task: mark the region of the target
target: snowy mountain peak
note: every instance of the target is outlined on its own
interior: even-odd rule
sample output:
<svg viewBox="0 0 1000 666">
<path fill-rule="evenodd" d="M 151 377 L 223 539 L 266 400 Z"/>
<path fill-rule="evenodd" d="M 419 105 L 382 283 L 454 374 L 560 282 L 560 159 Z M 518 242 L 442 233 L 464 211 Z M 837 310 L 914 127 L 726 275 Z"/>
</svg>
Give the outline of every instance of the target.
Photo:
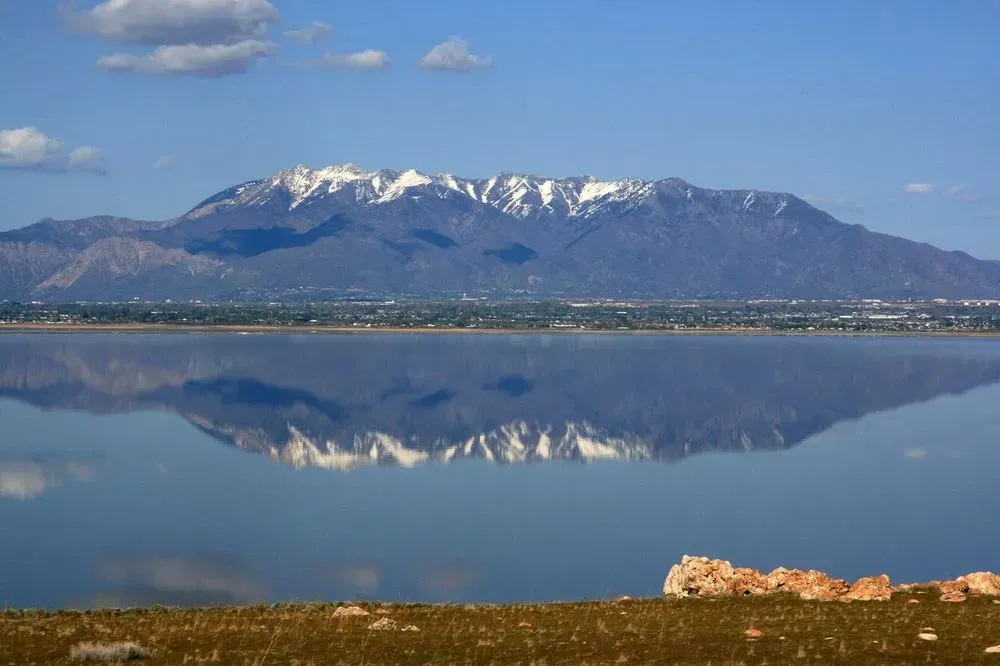
<svg viewBox="0 0 1000 666">
<path fill-rule="evenodd" d="M 423 196 L 449 197 L 460 196 L 499 210 L 506 214 L 522 218 L 538 215 L 555 215 L 571 217 L 587 217 L 601 212 L 604 206 L 614 204 L 636 206 L 654 191 L 656 182 L 633 179 L 605 181 L 589 176 L 556 179 L 527 174 L 504 172 L 486 179 L 466 178 L 447 173 L 430 176 L 415 169 L 402 171 L 365 169 L 352 162 L 315 169 L 302 165 L 281 171 L 268 179 L 248 183 L 231 191 L 228 199 L 213 201 L 213 205 L 264 205 L 277 192 L 287 195 L 289 211 L 314 200 L 332 196 L 347 196 L 357 205 L 381 205 L 407 196 L 416 199 Z"/>
</svg>

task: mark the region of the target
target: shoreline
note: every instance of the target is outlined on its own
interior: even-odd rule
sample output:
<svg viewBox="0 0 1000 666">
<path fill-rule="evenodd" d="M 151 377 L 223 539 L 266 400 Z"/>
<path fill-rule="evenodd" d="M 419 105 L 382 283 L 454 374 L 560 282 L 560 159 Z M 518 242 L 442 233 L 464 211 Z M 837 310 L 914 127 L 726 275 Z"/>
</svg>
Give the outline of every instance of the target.
<svg viewBox="0 0 1000 666">
<path fill-rule="evenodd" d="M 859 331 L 701 328 L 681 329 L 593 329 L 567 328 L 535 328 L 531 329 L 501 328 L 438 327 L 432 326 L 400 327 L 379 326 L 365 327 L 306 325 L 281 326 L 277 325 L 203 324 L 186 325 L 182 324 L 12 324 L 0 324 L 0 334 L 54 333 L 177 334 L 321 334 L 329 335 L 416 334 L 491 335 L 632 335 L 655 336 L 703 336 L 707 335 L 732 336 L 885 338 L 969 338 L 1000 339 L 1000 331 Z"/>
</svg>

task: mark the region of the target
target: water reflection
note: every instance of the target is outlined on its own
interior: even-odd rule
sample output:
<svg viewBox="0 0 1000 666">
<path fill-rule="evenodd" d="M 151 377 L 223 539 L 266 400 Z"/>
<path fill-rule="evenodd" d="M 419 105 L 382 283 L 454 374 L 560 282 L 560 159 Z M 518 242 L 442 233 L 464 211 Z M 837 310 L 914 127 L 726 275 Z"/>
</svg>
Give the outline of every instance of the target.
<svg viewBox="0 0 1000 666">
<path fill-rule="evenodd" d="M 76 459 L 56 452 L 34 454 L 24 459 L 6 459 L 0 454 L 0 498 L 4 497 L 21 500 L 35 499 L 51 488 L 59 486 L 66 481 L 89 482 L 96 477 L 96 466 L 100 456 Z"/>
<path fill-rule="evenodd" d="M 0 336 L 0 591 L 12 606 L 80 607 L 367 598 L 415 601 L 534 601 L 657 594 L 669 564 L 688 552 L 720 556 L 760 569 L 815 567 L 847 579 L 884 571 L 899 580 L 927 580 L 995 567 L 1000 548 L 996 469 L 1000 468 L 1000 343 L 981 340 L 836 339 L 620 336 L 143 336 Z M 942 525 L 962 539 L 936 538 Z M 354 471 L 334 474 L 307 466 Z"/>
<path fill-rule="evenodd" d="M 175 413 L 221 442 L 296 466 L 347 470 L 370 465 L 415 465 L 478 458 L 501 464 L 557 460 L 590 461 L 602 459 L 675 461 L 698 452 L 786 449 L 844 420 L 1000 381 L 1000 360 L 973 341 L 853 340 L 535 336 L 204 336 L 10 336 L 0 340 L 0 393 L 48 409 L 80 410 L 101 414 L 156 410 Z M 6 496 L 33 497 L 51 483 L 52 474 L 24 465 L 2 471 Z"/>
<path fill-rule="evenodd" d="M 266 596 L 263 588 L 237 561 L 215 557 L 148 556 L 123 558 L 101 558 L 95 564 L 96 573 L 101 580 L 114 585 L 114 590 L 101 594 L 93 603 L 83 605 L 97 607 L 128 607 L 161 604 L 183 606 L 203 606 L 217 604 L 245 604 L 263 600 Z"/>
</svg>

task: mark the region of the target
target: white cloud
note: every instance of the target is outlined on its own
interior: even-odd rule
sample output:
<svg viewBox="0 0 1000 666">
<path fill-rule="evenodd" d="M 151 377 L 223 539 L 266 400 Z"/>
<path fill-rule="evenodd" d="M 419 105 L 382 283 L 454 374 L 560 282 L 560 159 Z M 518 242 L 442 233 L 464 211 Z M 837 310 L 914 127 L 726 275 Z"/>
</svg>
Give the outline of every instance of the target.
<svg viewBox="0 0 1000 666">
<path fill-rule="evenodd" d="M 4 130 L 0 131 L 0 165 L 29 167 L 41 165 L 58 151 L 61 146 L 61 142 L 47 136 L 35 127 L 24 127 L 22 128 Z"/>
<path fill-rule="evenodd" d="M 1000 210 L 994 210 L 986 213 L 985 216 L 988 219 L 995 219 L 1000 220 Z"/>
<path fill-rule="evenodd" d="M 78 171 L 97 173 L 104 173 L 100 150 L 92 146 L 84 146 L 73 149 L 67 153 L 62 150 L 62 142 L 45 134 L 36 127 L 23 127 L 21 128 L 0 130 L 0 169 L 31 170 L 55 173 Z"/>
<path fill-rule="evenodd" d="M 322 68 L 339 69 L 349 69 L 367 71 L 373 71 L 387 68 L 391 62 L 388 55 L 385 51 L 371 50 L 366 50 L 360 52 L 348 54 L 335 54 L 327 51 L 323 57 L 306 63 L 311 66 Z"/>
<path fill-rule="evenodd" d="M 475 70 L 489 68 L 492 64 L 492 56 L 482 57 L 470 53 L 468 43 L 459 37 L 453 37 L 435 46 L 419 60 L 419 66 L 427 70 L 438 71 L 469 72 Z"/>
<path fill-rule="evenodd" d="M 946 191 L 946 195 L 956 201 L 964 203 L 974 203 L 979 202 L 981 198 L 973 193 L 971 186 L 964 184 L 960 184 L 952 187 Z"/>
<path fill-rule="evenodd" d="M 256 61 L 277 51 L 277 45 L 272 42 L 252 40 L 247 40 L 233 44 L 218 44 L 206 46 L 191 44 L 159 47 L 149 54 L 139 55 L 121 53 L 101 57 L 95 65 L 109 71 L 159 76 L 177 76 L 218 77 L 246 72 Z"/>
<path fill-rule="evenodd" d="M 172 166 L 173 158 L 169 155 L 162 157 L 158 159 L 152 164 L 152 168 L 158 170 L 166 169 Z"/>
<path fill-rule="evenodd" d="M 117 43 L 162 46 L 184 44 L 229 44 L 263 38 L 269 25 L 282 19 L 280 13 L 269 0 L 106 0 L 89 10 L 75 11 L 75 0 L 63 6 L 63 17 L 74 30 Z"/>
<path fill-rule="evenodd" d="M 934 185 L 925 183 L 907 183 L 903 188 L 906 193 L 923 194 L 931 193 L 934 189 Z"/>
<path fill-rule="evenodd" d="M 314 44 L 329 39 L 332 33 L 332 25 L 319 21 L 314 21 L 311 25 L 304 28 L 290 30 L 282 33 L 285 38 L 298 42 L 306 44 Z"/>
<path fill-rule="evenodd" d="M 94 168 L 101 169 L 102 155 L 102 151 L 94 146 L 83 146 L 71 150 L 68 155 L 68 165 L 72 168 L 84 168 L 82 169 Z"/>
</svg>

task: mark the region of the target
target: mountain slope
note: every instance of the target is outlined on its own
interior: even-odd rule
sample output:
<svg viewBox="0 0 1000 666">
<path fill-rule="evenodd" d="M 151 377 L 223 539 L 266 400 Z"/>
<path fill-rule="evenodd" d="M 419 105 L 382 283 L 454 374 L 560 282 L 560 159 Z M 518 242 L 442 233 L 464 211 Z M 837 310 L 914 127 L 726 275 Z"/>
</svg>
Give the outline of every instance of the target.
<svg viewBox="0 0 1000 666">
<path fill-rule="evenodd" d="M 679 179 L 601 181 L 588 177 L 556 179 L 509 173 L 482 180 L 390 170 L 370 171 L 350 164 L 314 170 L 302 166 L 230 188 L 204 200 L 178 219 L 154 224 L 105 217 L 60 223 L 49 221 L 0 235 L 1 293 L 8 298 L 229 297 L 337 297 L 357 294 L 441 296 L 474 293 L 502 296 L 626 296 L 660 298 L 735 298 L 758 297 L 849 298 L 1000 297 L 1000 264 L 844 224 L 793 195 L 745 190 L 714 190 L 695 187 Z M 110 246 L 132 243 L 132 254 L 156 253 L 157 261 L 130 263 L 132 270 L 120 271 L 120 251 L 108 252 Z M 103 279 L 67 278 L 86 273 Z M 108 287 L 101 281 L 110 274 L 115 278 Z"/>
<path fill-rule="evenodd" d="M 113 236 L 93 243 L 39 285 L 38 290 L 57 290 L 68 296 L 78 293 L 86 295 L 100 291 L 113 294 L 117 285 L 122 284 L 126 289 L 140 286 L 139 280 L 151 281 L 153 288 L 159 281 L 170 282 L 175 290 L 184 290 L 185 280 L 198 279 L 206 276 L 221 278 L 225 269 L 222 262 L 208 257 L 193 255 L 180 249 L 167 249 L 147 240 L 117 236 Z M 201 282 L 196 281 L 192 287 L 195 294 L 199 291 Z"/>
</svg>

